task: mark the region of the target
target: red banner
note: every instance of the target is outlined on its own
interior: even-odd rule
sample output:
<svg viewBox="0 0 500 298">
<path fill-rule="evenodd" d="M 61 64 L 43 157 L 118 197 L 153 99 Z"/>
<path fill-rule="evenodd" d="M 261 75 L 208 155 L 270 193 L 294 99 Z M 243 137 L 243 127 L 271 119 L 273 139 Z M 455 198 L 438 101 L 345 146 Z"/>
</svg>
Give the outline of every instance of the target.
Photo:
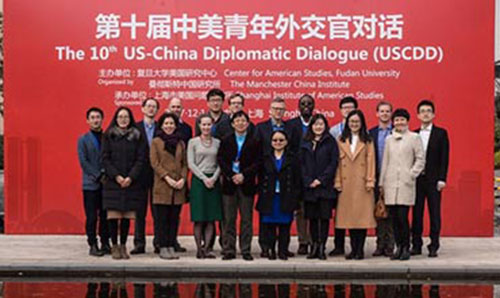
<svg viewBox="0 0 500 298">
<path fill-rule="evenodd" d="M 147 95 L 159 99 L 163 110 L 171 97 L 182 97 L 185 106 L 184 117 L 191 124 L 197 115 L 206 110 L 205 93 L 209 88 L 218 87 L 229 93 L 239 91 L 247 96 L 245 107 L 255 123 L 267 119 L 269 101 L 278 95 L 286 99 L 289 117 L 297 116 L 297 101 L 301 94 L 310 92 L 316 99 L 317 112 L 326 113 L 331 125 L 341 120 L 338 108 L 339 99 L 349 94 L 357 97 L 371 127 L 376 125 L 375 106 L 379 100 L 387 100 L 412 112 L 411 127 L 417 127 L 416 104 L 425 97 L 436 103 L 436 124 L 448 129 L 451 145 L 450 169 L 442 206 L 444 235 L 467 236 L 491 236 L 493 232 L 493 52 L 494 2 L 457 0 L 429 1 L 382 0 L 332 1 L 275 1 L 271 2 L 239 1 L 107 0 L 73 1 L 59 0 L 37 1 L 18 0 L 5 2 L 5 34 L 6 84 L 5 89 L 6 233 L 83 233 L 84 218 L 80 168 L 77 161 L 76 142 L 79 135 L 86 132 L 85 112 L 91 105 L 103 108 L 108 123 L 117 105 L 131 105 L 137 119 L 141 117 L 138 105 Z M 184 208 L 181 227 L 186 234 L 191 231 L 188 208 Z"/>
</svg>

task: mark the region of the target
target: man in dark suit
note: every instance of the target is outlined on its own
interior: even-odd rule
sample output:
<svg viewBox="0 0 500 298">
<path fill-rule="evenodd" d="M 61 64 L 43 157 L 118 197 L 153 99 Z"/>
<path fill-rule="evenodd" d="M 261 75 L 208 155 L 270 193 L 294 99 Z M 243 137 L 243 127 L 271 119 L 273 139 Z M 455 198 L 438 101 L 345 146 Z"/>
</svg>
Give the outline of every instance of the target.
<svg viewBox="0 0 500 298">
<path fill-rule="evenodd" d="M 299 100 L 298 106 L 300 113 L 300 115 L 288 121 L 287 123 L 294 132 L 290 145 L 292 149 L 294 147 L 298 155 L 301 142 L 306 132 L 315 107 L 315 102 L 313 97 L 308 94 L 304 94 Z M 308 222 L 304 215 L 304 207 L 302 203 L 301 206 L 296 213 L 296 223 L 299 245 L 297 253 L 300 255 L 304 255 L 308 254 L 308 249 L 311 243 L 311 238 L 309 233 Z"/>
<path fill-rule="evenodd" d="M 449 160 L 449 141 L 447 131 L 433 124 L 435 113 L 435 108 L 433 102 L 428 100 L 422 100 L 417 107 L 417 116 L 421 122 L 421 128 L 415 131 L 421 136 L 424 147 L 426 158 L 425 168 L 421 175 L 417 178 L 417 192 L 415 205 L 413 209 L 412 234 L 412 244 L 411 255 L 418 255 L 422 253 L 421 248 L 423 244 L 422 238 L 423 228 L 423 221 L 425 200 L 427 197 L 427 203 L 430 220 L 430 236 L 431 242 L 427 247 L 429 252 L 428 257 L 437 257 L 437 252 L 440 245 L 439 241 L 441 225 L 441 192 L 445 188 L 447 176 Z"/>
<path fill-rule="evenodd" d="M 273 131 L 280 130 L 285 131 L 285 132 L 290 140 L 296 139 L 295 135 L 295 130 L 287 123 L 282 119 L 286 110 L 286 107 L 284 99 L 277 97 L 271 101 L 269 113 L 271 119 L 260 123 L 255 127 L 256 136 L 262 148 L 263 155 L 270 154 L 272 153 L 271 140 L 271 135 Z M 259 228 L 259 245 L 262 251 L 261 257 L 265 258 L 269 257 L 269 250 L 266 246 L 263 233 L 262 225 L 260 223 Z M 294 147 L 295 143 L 290 142 L 288 149 L 295 153 L 299 150 Z M 287 257 L 294 257 L 293 253 L 286 251 Z"/>
<path fill-rule="evenodd" d="M 253 233 L 252 222 L 253 216 L 254 196 L 256 192 L 256 175 L 260 166 L 261 154 L 260 145 L 256 137 L 248 131 L 249 117 L 245 112 L 241 111 L 234 114 L 231 119 L 234 132 L 223 138 L 220 145 L 217 157 L 222 173 L 223 213 L 224 217 L 223 224 L 223 247 L 224 255 L 223 260 L 230 260 L 236 258 L 236 221 L 239 209 L 240 219 L 240 239 L 239 243 L 243 259 L 249 261 L 253 260 L 251 253 L 251 244 Z"/>
<path fill-rule="evenodd" d="M 156 212 L 153 204 L 152 203 L 152 190 L 154 177 L 154 173 L 149 161 L 149 150 L 151 143 L 157 132 L 160 129 L 154 119 L 160 107 L 159 102 L 153 98 L 148 98 L 143 101 L 141 110 L 143 114 L 143 120 L 136 123 L 137 127 L 143 136 L 147 141 L 148 145 L 146 151 L 146 162 L 139 179 L 144 189 L 144 196 L 143 203 L 136 213 L 134 237 L 134 248 L 129 252 L 132 254 L 141 254 L 145 253 L 146 239 L 146 222 L 148 203 L 151 205 L 151 211 L 153 219 L 155 237 L 153 243 L 155 253 L 159 253 L 159 240 L 157 239 L 158 231 L 158 224 L 156 221 Z"/>
<path fill-rule="evenodd" d="M 178 117 L 179 123 L 177 128 L 186 147 L 187 148 L 188 141 L 192 138 L 193 131 L 191 126 L 183 121 L 181 117 L 183 111 L 183 107 L 181 99 L 177 98 L 172 98 L 169 103 L 168 108 L 167 106 L 166 112 L 170 112 L 174 114 Z M 175 237 L 174 252 L 187 252 L 186 248 L 182 247 L 180 243 L 179 243 L 177 239 L 178 233 L 177 229 Z M 181 207 L 182 209 L 182 204 Z"/>
<path fill-rule="evenodd" d="M 379 122 L 378 126 L 371 128 L 369 132 L 373 140 L 375 148 L 376 168 L 376 185 L 378 185 L 378 181 L 381 169 L 382 162 L 385 145 L 385 139 L 391 134 L 392 128 L 391 120 L 392 112 L 392 105 L 388 102 L 382 101 L 377 104 L 376 113 Z M 377 238 L 377 246 L 373 256 L 380 256 L 384 255 L 390 258 L 393 254 L 394 246 L 394 238 L 391 219 L 387 218 L 385 219 L 377 219 L 377 226 L 376 230 Z M 375 196 L 375 200 L 378 200 L 380 194 L 377 186 L 374 192 Z"/>
<path fill-rule="evenodd" d="M 85 228 L 87 237 L 87 241 L 90 247 L 89 251 L 89 255 L 99 257 L 110 253 L 108 226 L 106 210 L 103 209 L 102 202 L 102 185 L 101 180 L 104 176 L 104 172 L 100 157 L 102 134 L 102 124 L 104 116 L 103 111 L 95 106 L 86 111 L 87 124 L 89 125 L 90 131 L 79 137 L 77 146 L 79 162 L 82 170 L 82 183 L 86 223 Z M 101 242 L 101 249 L 98 248 L 97 242 L 96 231 L 99 222 L 99 234 Z"/>
</svg>

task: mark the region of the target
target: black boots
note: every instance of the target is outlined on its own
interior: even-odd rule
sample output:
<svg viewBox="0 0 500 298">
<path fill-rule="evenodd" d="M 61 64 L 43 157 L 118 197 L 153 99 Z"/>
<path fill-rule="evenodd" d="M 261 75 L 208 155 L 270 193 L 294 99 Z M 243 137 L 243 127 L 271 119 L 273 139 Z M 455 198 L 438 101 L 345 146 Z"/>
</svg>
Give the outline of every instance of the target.
<svg viewBox="0 0 500 298">
<path fill-rule="evenodd" d="M 313 242 L 311 249 L 308 256 L 307 255 L 307 259 L 314 259 L 318 257 L 319 247 L 319 243 L 317 242 Z"/>
<path fill-rule="evenodd" d="M 397 246 L 397 250 L 396 251 L 391 258 L 391 260 L 403 260 L 401 261 L 409 260 L 410 258 L 410 251 L 408 246 Z"/>
<path fill-rule="evenodd" d="M 316 258 L 322 260 L 326 260 L 327 258 L 325 252 L 325 245 L 324 243 L 314 242 L 312 245 L 309 255 L 308 254 L 307 259 L 314 259 Z"/>
</svg>

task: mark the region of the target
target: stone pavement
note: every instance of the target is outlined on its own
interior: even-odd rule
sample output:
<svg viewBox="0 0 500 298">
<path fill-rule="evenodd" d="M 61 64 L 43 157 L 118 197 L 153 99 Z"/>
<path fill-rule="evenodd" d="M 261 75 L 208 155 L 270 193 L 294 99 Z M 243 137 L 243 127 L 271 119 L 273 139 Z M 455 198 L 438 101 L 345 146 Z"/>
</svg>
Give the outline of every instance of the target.
<svg viewBox="0 0 500 298">
<path fill-rule="evenodd" d="M 222 261 L 217 246 L 216 251 L 218 258 L 213 260 L 199 260 L 195 258 L 195 244 L 192 236 L 179 237 L 182 245 L 188 248 L 188 252 L 180 255 L 180 260 L 163 260 L 153 253 L 151 246 L 147 247 L 147 253 L 139 256 L 131 256 L 131 260 L 113 260 L 109 255 L 99 258 L 89 256 L 85 236 L 7 235 L 0 235 L 0 277 L 52 277 L 56 278 L 85 277 L 174 278 L 243 278 L 332 279 L 416 279 L 464 280 L 468 279 L 489 281 L 500 279 L 500 238 L 442 238 L 442 248 L 439 252 L 439 257 L 432 259 L 424 255 L 414 257 L 409 261 L 392 261 L 384 257 L 371 257 L 375 244 L 375 238 L 369 236 L 365 248 L 365 260 L 359 261 L 347 260 L 343 257 L 329 257 L 327 261 L 308 260 L 303 256 L 297 256 L 286 261 L 261 259 L 255 236 L 253 246 L 254 261 L 250 262 L 242 260 L 240 255 L 236 260 Z M 297 248 L 297 239 L 292 237 L 290 250 L 295 252 Z M 327 245 L 327 252 L 332 249 L 332 237 Z M 133 237 L 129 237 L 128 244 L 131 249 Z M 148 245 L 153 240 L 148 236 Z"/>
</svg>

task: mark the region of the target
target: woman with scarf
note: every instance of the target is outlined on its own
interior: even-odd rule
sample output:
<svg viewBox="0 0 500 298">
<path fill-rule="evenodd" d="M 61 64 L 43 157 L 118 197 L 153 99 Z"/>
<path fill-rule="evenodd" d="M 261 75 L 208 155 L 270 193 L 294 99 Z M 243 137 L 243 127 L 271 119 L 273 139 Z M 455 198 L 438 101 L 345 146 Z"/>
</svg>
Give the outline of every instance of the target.
<svg viewBox="0 0 500 298">
<path fill-rule="evenodd" d="M 156 206 L 159 226 L 160 258 L 165 259 L 178 259 L 174 251 L 175 237 L 179 222 L 179 216 L 182 204 L 186 202 L 186 193 L 187 165 L 185 144 L 177 130 L 179 121 L 176 115 L 172 113 L 165 113 L 160 118 L 158 122 L 160 129 L 156 137 L 153 139 L 150 150 L 150 155 L 151 165 L 155 173 L 153 191 L 153 202 Z"/>
<path fill-rule="evenodd" d="M 103 208 L 107 210 L 107 214 L 112 244 L 111 254 L 113 259 L 129 259 L 130 257 L 127 252 L 126 247 L 126 243 L 130 225 L 130 219 L 135 219 L 135 212 L 139 207 L 144 196 L 142 187 L 138 180 L 140 174 L 146 159 L 146 141 L 141 135 L 135 123 L 131 110 L 126 107 L 120 107 L 117 110 L 109 127 L 104 135 L 102 143 L 102 163 L 108 178 L 103 186 Z M 120 229 L 120 245 L 118 245 L 118 226 Z"/>
</svg>

